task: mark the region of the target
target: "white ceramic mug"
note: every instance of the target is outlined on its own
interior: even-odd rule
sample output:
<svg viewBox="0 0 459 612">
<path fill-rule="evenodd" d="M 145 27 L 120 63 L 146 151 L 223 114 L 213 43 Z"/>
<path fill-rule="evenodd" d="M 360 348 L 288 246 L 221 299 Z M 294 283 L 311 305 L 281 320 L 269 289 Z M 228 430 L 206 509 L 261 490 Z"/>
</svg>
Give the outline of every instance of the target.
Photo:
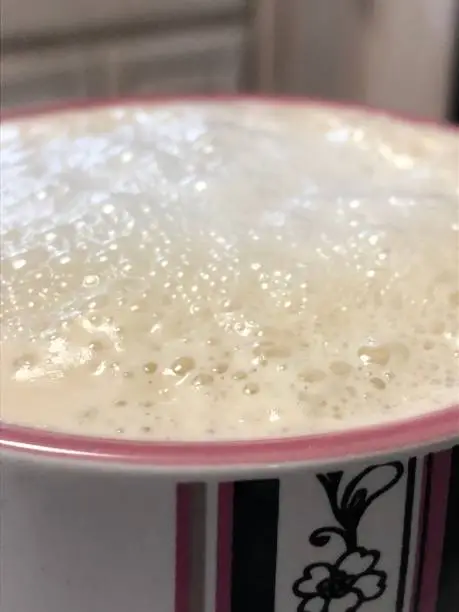
<svg viewBox="0 0 459 612">
<path fill-rule="evenodd" d="M 353 431 L 293 439 L 224 443 L 148 443 L 86 438 L 2 425 L 0 433 L 1 465 L 1 523 L 0 612 L 437 612 L 437 597 L 448 502 L 458 493 L 449 491 L 452 447 L 459 442 L 459 405 L 408 421 Z M 453 599 L 449 612 L 459 609 Z"/>
<path fill-rule="evenodd" d="M 459 409 L 453 408 L 409 422 L 355 432 L 309 438 L 250 443 L 160 444 L 94 440 L 7 427 L 2 428 L 1 539 L 1 612 L 312 612 L 435 612 L 447 506 L 452 444 L 459 438 Z"/>
</svg>

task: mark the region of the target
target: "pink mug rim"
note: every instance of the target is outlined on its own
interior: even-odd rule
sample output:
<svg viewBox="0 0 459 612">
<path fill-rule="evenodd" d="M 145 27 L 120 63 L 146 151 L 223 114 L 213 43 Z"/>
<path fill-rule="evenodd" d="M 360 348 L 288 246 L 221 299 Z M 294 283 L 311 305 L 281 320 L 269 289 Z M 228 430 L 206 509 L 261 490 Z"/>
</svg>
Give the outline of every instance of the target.
<svg viewBox="0 0 459 612">
<path fill-rule="evenodd" d="M 401 451 L 459 439 L 459 404 L 435 412 L 387 423 L 334 432 L 283 438 L 253 440 L 162 442 L 93 437 L 54 432 L 0 422 L 0 449 L 53 458 L 175 468 L 267 466 L 297 463 L 327 462 Z M 251 101 L 262 103 L 316 105 L 357 110 L 372 114 L 384 115 L 413 124 L 429 124 L 445 130 L 459 132 L 457 127 L 429 120 L 405 116 L 387 111 L 354 104 L 342 104 L 302 97 L 243 95 L 150 96 L 103 100 L 83 100 L 2 112 L 1 123 L 57 113 L 140 104 L 152 105 L 161 103 Z"/>
</svg>

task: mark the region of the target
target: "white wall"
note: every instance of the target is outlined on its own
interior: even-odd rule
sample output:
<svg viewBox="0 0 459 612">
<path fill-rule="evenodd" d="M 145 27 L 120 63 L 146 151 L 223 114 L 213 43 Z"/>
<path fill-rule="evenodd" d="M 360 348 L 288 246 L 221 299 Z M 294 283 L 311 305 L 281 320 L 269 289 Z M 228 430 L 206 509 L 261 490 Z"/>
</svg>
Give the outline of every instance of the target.
<svg viewBox="0 0 459 612">
<path fill-rule="evenodd" d="M 358 99 L 364 90 L 362 81 L 364 32 L 360 0 L 258 0 L 258 26 L 257 30 L 259 50 L 257 58 L 262 68 L 259 72 L 258 86 L 261 90 L 283 92 L 339 99 Z M 271 73 L 268 66 L 269 62 L 274 63 Z"/>
<path fill-rule="evenodd" d="M 441 118 L 445 116 L 448 102 L 457 12 L 457 0 L 373 0 L 375 7 L 374 14 L 367 32 L 367 46 L 368 50 L 365 99 L 371 104 L 403 112 L 434 118 Z"/>
<path fill-rule="evenodd" d="M 271 27 L 271 31 L 259 36 L 260 51 L 258 57 L 266 77 L 258 80 L 259 89 L 357 101 L 402 112 L 436 118 L 445 117 L 449 86 L 457 0 L 259 0 L 259 31 Z M 272 61 L 274 55 L 274 65 L 270 73 L 266 64 Z"/>
</svg>

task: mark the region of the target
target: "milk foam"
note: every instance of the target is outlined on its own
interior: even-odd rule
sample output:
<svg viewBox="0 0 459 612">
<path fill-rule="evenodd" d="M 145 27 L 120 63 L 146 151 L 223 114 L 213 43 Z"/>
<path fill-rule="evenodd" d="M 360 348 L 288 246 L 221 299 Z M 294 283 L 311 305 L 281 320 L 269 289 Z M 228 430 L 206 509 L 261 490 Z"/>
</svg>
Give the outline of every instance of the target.
<svg viewBox="0 0 459 612">
<path fill-rule="evenodd" d="M 433 127 L 413 127 L 384 117 L 322 108 L 233 102 L 121 108 L 70 113 L 5 124 L 2 129 L 2 368 L 1 372 L 2 420 L 82 434 L 154 439 L 210 439 L 300 435 L 402 419 L 459 402 L 459 139 L 457 134 Z"/>
</svg>

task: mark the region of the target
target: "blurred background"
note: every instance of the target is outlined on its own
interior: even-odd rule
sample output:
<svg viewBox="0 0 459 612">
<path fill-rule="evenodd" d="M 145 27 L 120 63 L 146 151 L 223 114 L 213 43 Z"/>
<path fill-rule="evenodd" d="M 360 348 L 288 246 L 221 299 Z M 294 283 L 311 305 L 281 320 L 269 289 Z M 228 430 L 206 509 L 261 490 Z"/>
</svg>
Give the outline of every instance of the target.
<svg viewBox="0 0 459 612">
<path fill-rule="evenodd" d="M 459 118 L 459 55 L 457 42 L 459 29 L 459 0 L 128 0 L 2 0 L 2 106 L 6 108 L 54 102 L 78 98 L 101 98 L 150 94 L 262 92 L 312 96 L 358 102 L 437 119 Z"/>
</svg>

